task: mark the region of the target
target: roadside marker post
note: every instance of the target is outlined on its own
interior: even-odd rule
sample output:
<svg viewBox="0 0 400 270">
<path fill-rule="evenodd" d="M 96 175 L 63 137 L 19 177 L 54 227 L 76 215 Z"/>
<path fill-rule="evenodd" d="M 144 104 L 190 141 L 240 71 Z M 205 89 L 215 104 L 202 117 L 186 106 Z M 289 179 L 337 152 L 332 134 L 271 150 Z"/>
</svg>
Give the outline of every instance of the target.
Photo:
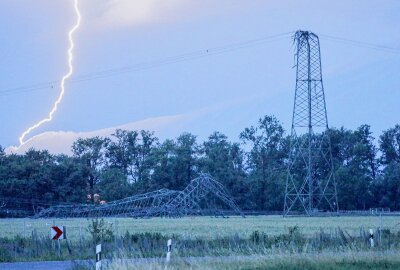
<svg viewBox="0 0 400 270">
<path fill-rule="evenodd" d="M 379 245 L 382 245 L 382 226 L 383 228 L 382 222 L 383 224 L 382 219 L 382 213 L 380 213 L 380 217 L 379 232 Z"/>
<path fill-rule="evenodd" d="M 166 262 L 169 263 L 170 261 L 171 256 L 172 244 L 172 239 L 169 239 L 167 242 L 167 247 Z"/>
<path fill-rule="evenodd" d="M 66 239 L 66 227 L 64 226 L 52 226 L 50 232 L 50 236 L 51 240 L 57 240 L 58 244 L 58 248 L 59 256 L 61 256 L 61 247 L 60 240 L 65 239 Z"/>
<path fill-rule="evenodd" d="M 372 229 L 369 230 L 370 236 L 370 246 L 373 247 L 374 247 L 374 234 Z"/>
<path fill-rule="evenodd" d="M 101 270 L 101 244 L 100 244 L 96 246 L 96 270 Z"/>
<path fill-rule="evenodd" d="M 51 228 L 51 232 L 50 236 L 52 240 L 57 240 L 66 239 L 66 227 L 64 226 L 52 226 Z"/>
</svg>

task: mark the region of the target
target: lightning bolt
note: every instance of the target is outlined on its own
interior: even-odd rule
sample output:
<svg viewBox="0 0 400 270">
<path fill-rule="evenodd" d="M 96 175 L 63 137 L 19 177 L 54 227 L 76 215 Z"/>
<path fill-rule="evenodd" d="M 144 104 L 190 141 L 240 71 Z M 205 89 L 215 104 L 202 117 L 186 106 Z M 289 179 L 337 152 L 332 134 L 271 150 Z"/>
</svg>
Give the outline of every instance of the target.
<svg viewBox="0 0 400 270">
<path fill-rule="evenodd" d="M 73 73 L 73 67 L 72 63 L 73 57 L 73 50 L 74 46 L 73 37 L 74 32 L 79 28 L 81 21 L 81 15 L 78 6 L 78 0 L 74 0 L 74 8 L 77 18 L 75 25 L 71 29 L 68 34 L 69 41 L 68 58 L 67 60 L 69 68 L 68 72 L 62 78 L 60 85 L 61 90 L 59 95 L 47 117 L 41 120 L 26 130 L 22 134 L 19 138 L 19 142 L 20 144 L 18 148 L 26 143 L 25 139 L 27 135 L 28 135 L 34 130 L 38 128 L 44 124 L 44 123 L 49 122 L 53 119 L 53 116 L 57 110 L 58 106 L 61 102 L 63 98 L 65 91 L 65 83 L 68 78 L 70 78 Z"/>
</svg>

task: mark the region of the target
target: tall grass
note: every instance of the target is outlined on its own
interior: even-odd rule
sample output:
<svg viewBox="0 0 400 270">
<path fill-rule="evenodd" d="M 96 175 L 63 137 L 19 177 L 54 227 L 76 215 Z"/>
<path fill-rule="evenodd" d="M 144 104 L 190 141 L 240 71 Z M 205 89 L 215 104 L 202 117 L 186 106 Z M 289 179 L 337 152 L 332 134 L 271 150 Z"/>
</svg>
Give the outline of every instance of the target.
<svg viewBox="0 0 400 270">
<path fill-rule="evenodd" d="M 245 269 L 288 270 L 302 269 L 313 270 L 367 270 L 365 269 L 377 270 L 384 269 L 389 270 L 400 269 L 400 253 L 396 251 L 375 252 L 369 251 L 360 251 L 356 252 L 352 251 L 340 252 L 324 252 L 315 254 L 293 253 L 289 253 L 278 251 L 269 254 L 242 256 L 216 257 L 186 258 L 174 258 L 168 265 L 163 259 L 153 260 L 137 260 L 117 259 L 104 263 L 103 270 L 137 270 L 152 269 L 156 270 L 189 269 L 209 270 L 214 269 Z M 73 270 L 86 270 L 93 269 L 93 265 L 87 265 L 77 264 Z"/>
<path fill-rule="evenodd" d="M 237 217 L 224 218 L 202 217 L 186 217 L 177 219 L 165 218 L 138 219 L 128 218 L 105 218 L 104 221 L 108 224 L 112 224 L 114 234 L 119 236 L 127 231 L 133 234 L 137 233 L 156 232 L 166 235 L 179 235 L 183 237 L 211 239 L 218 237 L 229 237 L 236 234 L 243 238 L 247 237 L 254 231 L 266 232 L 270 236 L 284 234 L 288 227 L 293 227 L 297 225 L 305 235 L 312 235 L 318 232 L 322 228 L 327 232 L 334 231 L 338 226 L 353 236 L 359 235 L 359 229 L 361 225 L 366 229 L 380 227 L 379 217 L 370 216 L 366 217 L 298 217 L 282 218 L 282 216 L 250 216 L 245 218 Z M 28 238 L 35 229 L 38 235 L 49 237 L 50 229 L 51 225 L 59 225 L 66 226 L 69 240 L 74 241 L 80 241 L 81 238 L 86 238 L 90 237 L 90 233 L 86 229 L 91 221 L 84 218 L 80 219 L 0 219 L 0 237 L 12 237 L 18 235 Z M 382 224 L 384 228 L 392 230 L 400 230 L 399 217 L 391 216 L 384 216 Z"/>
<path fill-rule="evenodd" d="M 362 228 L 359 229 L 359 235 L 353 236 L 346 231 L 340 228 L 326 232 L 322 229 L 318 232 L 312 235 L 303 234 L 299 226 L 287 227 L 285 234 L 271 235 L 263 231 L 253 231 L 249 236 L 245 237 L 235 234 L 228 236 L 218 236 L 211 239 L 170 234 L 152 233 L 127 233 L 117 236 L 111 233 L 103 233 L 109 230 L 109 227 L 97 228 L 90 238 L 80 241 L 61 240 L 59 250 L 57 241 L 52 241 L 47 237 L 41 237 L 34 233 L 29 237 L 0 238 L 0 261 L 4 262 L 17 261 L 48 260 L 69 260 L 90 259 L 94 258 L 96 243 L 102 243 L 103 257 L 107 259 L 118 258 L 159 258 L 165 255 L 167 239 L 173 238 L 173 257 L 182 257 L 225 256 L 251 256 L 255 254 L 264 255 L 279 253 L 308 254 L 328 252 L 366 251 L 371 250 L 369 243 L 369 233 Z M 375 234 L 376 243 L 374 250 L 378 251 L 395 250 L 400 250 L 400 233 L 384 230 Z"/>
</svg>

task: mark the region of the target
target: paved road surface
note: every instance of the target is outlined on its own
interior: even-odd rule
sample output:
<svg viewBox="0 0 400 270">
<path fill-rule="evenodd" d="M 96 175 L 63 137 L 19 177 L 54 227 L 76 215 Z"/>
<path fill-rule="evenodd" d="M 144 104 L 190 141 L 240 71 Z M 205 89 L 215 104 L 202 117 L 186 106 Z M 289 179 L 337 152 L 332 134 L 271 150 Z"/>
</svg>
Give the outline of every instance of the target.
<svg viewBox="0 0 400 270">
<path fill-rule="evenodd" d="M 71 270 L 73 266 L 79 264 L 79 265 L 86 264 L 91 265 L 94 270 L 94 260 L 79 260 L 77 261 L 52 261 L 30 262 L 26 262 L 4 263 L 0 263 L 0 270 Z M 128 261 L 132 263 L 139 264 L 164 261 L 163 259 L 157 258 L 141 258 L 137 259 L 128 259 L 124 260 L 124 263 Z M 102 260 L 102 264 L 105 265 L 111 261 L 108 260 Z M 187 258 L 188 260 L 192 260 L 191 258 Z M 193 258 L 194 261 L 198 258 Z"/>
<path fill-rule="evenodd" d="M 74 264 L 72 261 L 45 261 L 41 262 L 29 262 L 7 263 L 0 263 L 0 270 L 71 270 Z"/>
<path fill-rule="evenodd" d="M 94 260 L 79 260 L 77 261 L 54 261 L 32 262 L 1 263 L 0 264 L 0 270 L 71 270 L 74 265 L 81 264 L 79 265 L 85 264 L 92 265 L 91 269 L 94 269 Z M 221 256 L 215 257 L 211 256 L 201 257 L 180 257 L 179 259 L 190 263 L 207 260 L 208 262 L 213 261 L 232 261 L 239 260 L 245 258 L 251 258 L 253 255 L 247 256 L 243 255 L 241 256 Z M 165 260 L 164 258 L 139 258 L 135 259 L 123 259 L 123 262 L 128 262 L 134 264 L 144 264 L 148 263 L 161 262 Z M 105 265 L 111 261 L 108 260 L 102 260 L 102 264 Z"/>
</svg>

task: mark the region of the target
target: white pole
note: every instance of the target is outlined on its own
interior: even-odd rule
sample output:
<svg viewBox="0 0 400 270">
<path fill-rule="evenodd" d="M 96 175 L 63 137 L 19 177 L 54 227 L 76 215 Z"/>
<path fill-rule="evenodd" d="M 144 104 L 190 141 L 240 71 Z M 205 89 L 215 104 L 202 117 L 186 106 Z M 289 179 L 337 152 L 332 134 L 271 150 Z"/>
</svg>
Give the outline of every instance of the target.
<svg viewBox="0 0 400 270">
<path fill-rule="evenodd" d="M 58 245 L 59 256 L 61 257 L 61 252 L 60 239 L 57 239 Z"/>
<path fill-rule="evenodd" d="M 369 230 L 370 236 L 370 246 L 373 247 L 374 247 L 374 234 L 372 229 Z"/>
<path fill-rule="evenodd" d="M 167 247 L 166 262 L 168 263 L 170 262 L 171 254 L 172 243 L 172 239 L 169 239 L 167 242 Z"/>
<path fill-rule="evenodd" d="M 80 220 L 79 225 L 79 232 L 80 246 L 82 249 L 82 225 Z"/>
<path fill-rule="evenodd" d="M 117 225 L 117 221 L 115 217 L 114 220 L 114 227 L 115 235 L 114 239 L 115 251 L 117 251 L 117 243 L 118 245 L 117 241 L 118 233 Z"/>
<path fill-rule="evenodd" d="M 101 244 L 100 244 L 96 246 L 96 270 L 101 270 Z"/>
<path fill-rule="evenodd" d="M 379 233 L 380 231 L 379 236 L 379 245 L 382 246 L 382 228 L 383 226 L 382 213 L 380 215 L 380 228 Z"/>
</svg>

